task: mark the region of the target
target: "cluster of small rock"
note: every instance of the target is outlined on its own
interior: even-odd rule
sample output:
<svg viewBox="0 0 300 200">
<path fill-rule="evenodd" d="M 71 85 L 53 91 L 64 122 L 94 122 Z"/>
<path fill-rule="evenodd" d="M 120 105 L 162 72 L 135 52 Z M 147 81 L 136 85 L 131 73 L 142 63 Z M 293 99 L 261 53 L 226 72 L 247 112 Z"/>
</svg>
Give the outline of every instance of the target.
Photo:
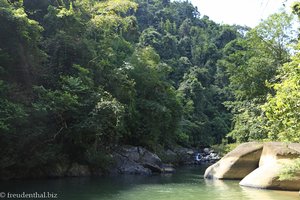
<svg viewBox="0 0 300 200">
<path fill-rule="evenodd" d="M 180 148 L 176 148 L 173 150 L 167 150 L 165 154 L 165 157 L 169 158 L 169 162 L 181 165 L 197 165 L 207 163 L 214 163 L 220 159 L 220 156 L 214 150 L 209 148 L 199 149 L 195 149 L 179 147 Z"/>
<path fill-rule="evenodd" d="M 195 152 L 194 163 L 195 164 L 210 163 L 214 163 L 219 160 L 220 160 L 220 157 L 213 149 L 205 148 L 204 147 L 203 151 L 196 153 Z"/>
</svg>

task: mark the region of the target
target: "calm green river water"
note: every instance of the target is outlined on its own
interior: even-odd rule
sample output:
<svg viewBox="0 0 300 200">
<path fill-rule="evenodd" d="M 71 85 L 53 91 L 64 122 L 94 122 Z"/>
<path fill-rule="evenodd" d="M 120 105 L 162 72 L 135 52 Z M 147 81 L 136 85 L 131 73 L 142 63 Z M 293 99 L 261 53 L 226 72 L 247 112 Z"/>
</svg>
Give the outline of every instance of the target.
<svg viewBox="0 0 300 200">
<path fill-rule="evenodd" d="M 0 182 L 0 192 L 5 192 L 6 197 L 8 192 L 13 193 L 40 193 L 44 192 L 57 193 L 57 199 L 74 200 L 300 200 L 299 192 L 290 192 L 259 190 L 238 186 L 238 181 L 209 181 L 203 179 L 204 167 L 185 167 L 187 168 L 178 169 L 176 174 L 171 175 L 139 176 L 125 176 L 101 178 L 100 177 L 86 178 L 71 178 L 47 180 L 15 181 L 10 181 Z"/>
</svg>

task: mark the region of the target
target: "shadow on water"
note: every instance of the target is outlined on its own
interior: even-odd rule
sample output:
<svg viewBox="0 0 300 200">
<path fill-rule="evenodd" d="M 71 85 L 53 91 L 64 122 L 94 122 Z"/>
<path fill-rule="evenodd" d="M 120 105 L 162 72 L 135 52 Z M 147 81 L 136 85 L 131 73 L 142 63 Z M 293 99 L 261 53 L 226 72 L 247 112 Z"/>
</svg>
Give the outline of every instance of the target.
<svg viewBox="0 0 300 200">
<path fill-rule="evenodd" d="M 179 169 L 173 174 L 146 176 L 125 175 L 114 177 L 92 177 L 70 178 L 46 180 L 9 181 L 0 182 L 1 191 L 15 193 L 51 192 L 58 193 L 58 199 L 77 200 L 170 200 L 168 199 L 177 200 L 181 199 L 188 200 L 245 200 L 283 200 L 299 200 L 297 193 L 260 190 L 248 188 L 240 187 L 237 181 L 233 181 L 203 180 L 203 173 L 207 166 L 198 166 L 194 167 L 187 167 Z"/>
</svg>

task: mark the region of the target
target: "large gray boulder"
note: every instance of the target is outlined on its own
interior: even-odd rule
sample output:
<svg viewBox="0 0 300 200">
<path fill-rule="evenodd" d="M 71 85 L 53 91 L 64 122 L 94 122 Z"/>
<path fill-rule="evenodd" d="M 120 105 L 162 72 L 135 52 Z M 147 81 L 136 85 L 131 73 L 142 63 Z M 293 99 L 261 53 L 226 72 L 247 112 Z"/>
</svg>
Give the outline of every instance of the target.
<svg viewBox="0 0 300 200">
<path fill-rule="evenodd" d="M 242 179 L 258 167 L 260 158 L 262 152 L 263 144 L 256 142 L 250 142 L 248 143 L 244 143 L 240 145 L 232 151 L 227 154 L 220 160 L 216 163 L 207 168 L 205 172 L 204 177 L 210 179 Z"/>
<path fill-rule="evenodd" d="M 163 164 L 160 158 L 155 154 L 143 148 L 140 148 L 139 146 L 140 159 L 137 161 L 140 163 L 145 167 L 150 169 L 152 172 L 156 172 L 161 173 L 162 171 L 162 164 Z"/>
<path fill-rule="evenodd" d="M 156 154 L 152 153 L 144 148 L 140 147 L 127 146 L 123 146 L 116 151 L 113 156 L 116 161 L 116 165 L 115 166 L 114 171 L 117 171 L 117 173 L 126 174 L 135 174 L 148 175 L 152 173 L 162 173 L 163 171 L 162 166 L 162 162 L 161 160 Z"/>
<path fill-rule="evenodd" d="M 240 183 L 240 185 L 245 186 L 258 188 L 269 189 L 292 190 L 300 190 L 300 171 L 294 175 L 293 180 L 280 180 L 279 177 L 283 169 L 294 162 L 296 158 L 300 158 L 300 144 L 296 143 L 291 144 L 279 142 L 269 142 L 264 144 L 263 151 L 260 160 L 259 164 L 259 168 L 258 168 L 245 177 Z"/>
<path fill-rule="evenodd" d="M 145 175 L 149 175 L 152 173 L 150 169 L 144 167 L 139 163 L 136 162 L 121 155 L 116 154 L 114 157 L 116 161 L 116 165 L 111 172 L 111 173 L 118 174 L 128 174 Z"/>
</svg>

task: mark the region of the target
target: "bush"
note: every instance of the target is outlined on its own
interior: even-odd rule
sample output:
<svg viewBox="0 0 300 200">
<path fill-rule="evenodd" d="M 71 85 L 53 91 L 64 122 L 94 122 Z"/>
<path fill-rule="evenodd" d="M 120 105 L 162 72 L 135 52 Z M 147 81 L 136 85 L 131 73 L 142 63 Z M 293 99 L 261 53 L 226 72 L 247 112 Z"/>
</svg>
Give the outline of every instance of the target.
<svg viewBox="0 0 300 200">
<path fill-rule="evenodd" d="M 293 163 L 287 164 L 285 165 L 280 173 L 279 178 L 279 180 L 291 180 L 296 179 L 296 175 L 300 174 L 300 158 L 296 159 Z"/>
</svg>

